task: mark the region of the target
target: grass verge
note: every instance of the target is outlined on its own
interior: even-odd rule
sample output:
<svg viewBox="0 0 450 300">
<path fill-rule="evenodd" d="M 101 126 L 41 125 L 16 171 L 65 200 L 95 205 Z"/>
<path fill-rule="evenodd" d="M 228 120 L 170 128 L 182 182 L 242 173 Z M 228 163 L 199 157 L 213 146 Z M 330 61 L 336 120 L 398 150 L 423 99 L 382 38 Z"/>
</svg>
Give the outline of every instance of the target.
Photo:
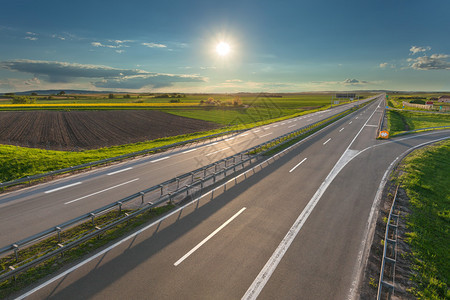
<svg viewBox="0 0 450 300">
<path fill-rule="evenodd" d="M 94 238 L 80 245 L 65 252 L 63 256 L 55 257 L 16 276 L 16 280 L 12 279 L 0 283 L 0 298 L 3 299 L 15 292 L 21 290 L 40 279 L 53 273 L 65 266 L 78 260 L 84 256 L 132 231 L 146 223 L 150 220 L 165 213 L 174 208 L 174 204 L 168 204 L 161 207 L 151 209 L 128 222 L 125 222 L 106 232 L 99 238 Z M 14 254 L 4 257 L 0 259 L 0 266 L 3 271 L 11 265 L 19 262 L 30 260 L 38 254 L 52 249 L 57 247 L 58 241 L 57 237 L 52 237 L 42 241 L 23 250 L 19 251 L 19 260 L 17 261 Z M 78 236 L 93 230 L 93 224 L 89 221 L 75 227 L 61 234 L 62 240 L 68 241 Z M 105 224 L 117 218 L 117 212 L 111 212 L 103 216 L 96 218 L 96 226 Z M 122 210 L 122 215 L 128 211 Z"/>
<path fill-rule="evenodd" d="M 391 136 L 402 133 L 406 131 L 419 129 L 424 128 L 443 126 L 450 126 L 450 114 L 441 114 L 431 113 L 415 112 L 405 111 L 387 110 L 388 126 L 388 130 Z"/>
<path fill-rule="evenodd" d="M 450 279 L 450 179 L 450 141 L 445 141 L 434 146 L 430 146 L 417 151 L 405 158 L 400 167 L 401 173 L 400 177 L 401 185 L 410 199 L 411 214 L 407 216 L 407 223 L 408 231 L 406 239 L 412 250 L 411 259 L 413 274 L 412 279 L 415 285 L 410 291 L 414 296 L 420 299 L 450 299 L 449 283 Z"/>
</svg>

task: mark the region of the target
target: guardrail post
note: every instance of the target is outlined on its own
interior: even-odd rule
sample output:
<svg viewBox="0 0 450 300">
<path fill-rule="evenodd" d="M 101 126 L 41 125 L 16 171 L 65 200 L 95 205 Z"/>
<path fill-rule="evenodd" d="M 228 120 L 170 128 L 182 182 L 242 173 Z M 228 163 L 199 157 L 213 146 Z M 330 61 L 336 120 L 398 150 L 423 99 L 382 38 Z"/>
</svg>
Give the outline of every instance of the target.
<svg viewBox="0 0 450 300">
<path fill-rule="evenodd" d="M 179 187 L 180 180 L 177 176 L 176 179 L 177 185 L 177 189 L 178 191 Z"/>
<path fill-rule="evenodd" d="M 145 203 L 144 202 L 144 197 L 145 193 L 143 192 L 138 193 L 141 195 L 141 204 Z"/>
<path fill-rule="evenodd" d="M 119 216 L 120 216 L 122 208 L 122 204 L 124 204 L 120 201 L 118 202 L 117 202 L 119 206 L 118 215 Z"/>
<path fill-rule="evenodd" d="M 56 231 L 57 229 L 58 239 L 58 243 L 61 243 L 61 228 L 59 227 L 55 227 Z"/>
<path fill-rule="evenodd" d="M 14 247 L 15 257 L 16 257 L 16 261 L 18 261 L 18 256 L 19 246 L 16 244 L 11 245 Z"/>
<path fill-rule="evenodd" d="M 95 219 L 95 214 L 91 213 L 90 213 L 92 224 L 95 228 L 95 222 L 94 217 Z"/>
<path fill-rule="evenodd" d="M 163 187 L 165 186 L 161 185 L 160 186 L 160 196 L 164 195 L 163 194 Z"/>
<path fill-rule="evenodd" d="M 194 173 L 192 172 L 190 173 L 191 177 L 191 183 L 195 182 L 194 181 Z"/>
</svg>

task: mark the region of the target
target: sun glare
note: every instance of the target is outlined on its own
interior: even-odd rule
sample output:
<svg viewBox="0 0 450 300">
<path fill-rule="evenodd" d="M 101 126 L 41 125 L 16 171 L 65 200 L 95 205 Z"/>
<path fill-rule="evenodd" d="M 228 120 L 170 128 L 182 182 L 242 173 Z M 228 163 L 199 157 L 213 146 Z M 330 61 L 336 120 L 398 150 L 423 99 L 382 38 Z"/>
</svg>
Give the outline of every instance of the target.
<svg viewBox="0 0 450 300">
<path fill-rule="evenodd" d="M 230 51 L 230 47 L 228 43 L 224 42 L 220 42 L 216 47 L 216 51 L 220 56 L 224 56 L 228 55 Z"/>
</svg>

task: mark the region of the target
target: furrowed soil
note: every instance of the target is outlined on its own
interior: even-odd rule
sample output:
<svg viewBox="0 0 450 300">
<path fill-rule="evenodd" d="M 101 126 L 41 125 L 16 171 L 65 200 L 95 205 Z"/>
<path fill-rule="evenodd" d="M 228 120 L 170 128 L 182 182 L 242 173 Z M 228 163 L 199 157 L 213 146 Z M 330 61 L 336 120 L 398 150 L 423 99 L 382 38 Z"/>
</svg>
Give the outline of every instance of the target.
<svg viewBox="0 0 450 300">
<path fill-rule="evenodd" d="M 92 149 L 138 142 L 214 129 L 221 127 L 219 124 L 177 116 L 154 110 L 115 110 L 113 111 L 10 111 L 0 112 L 0 144 L 16 145 L 18 146 L 57 150 L 69 150 Z"/>
</svg>

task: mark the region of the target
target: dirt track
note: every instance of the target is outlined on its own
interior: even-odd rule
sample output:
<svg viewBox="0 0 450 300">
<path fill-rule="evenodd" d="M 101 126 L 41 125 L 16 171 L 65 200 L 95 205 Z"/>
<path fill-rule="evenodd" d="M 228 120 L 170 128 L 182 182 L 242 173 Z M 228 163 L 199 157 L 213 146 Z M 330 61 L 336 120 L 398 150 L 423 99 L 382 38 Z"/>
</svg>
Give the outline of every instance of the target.
<svg viewBox="0 0 450 300">
<path fill-rule="evenodd" d="M 181 117 L 154 110 L 118 110 L 114 111 L 12 111 L 0 112 L 0 143 L 5 144 L 47 149 L 61 150 L 90 149 L 143 141 L 218 128 L 220 125 L 209 122 Z"/>
</svg>

